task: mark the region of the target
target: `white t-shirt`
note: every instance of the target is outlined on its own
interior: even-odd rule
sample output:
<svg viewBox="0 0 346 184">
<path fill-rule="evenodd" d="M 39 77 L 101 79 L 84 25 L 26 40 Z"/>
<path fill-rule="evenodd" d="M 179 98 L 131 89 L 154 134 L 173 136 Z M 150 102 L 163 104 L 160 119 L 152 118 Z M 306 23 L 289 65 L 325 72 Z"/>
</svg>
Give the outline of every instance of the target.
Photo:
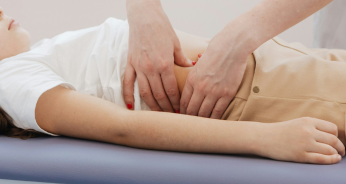
<svg viewBox="0 0 346 184">
<path fill-rule="evenodd" d="M 38 99 L 44 92 L 58 85 L 86 94 L 98 97 L 113 102 L 118 105 L 126 107 L 123 96 L 122 87 L 123 74 L 127 63 L 128 39 L 128 22 L 112 18 L 108 18 L 104 23 L 98 26 L 76 31 L 71 31 L 63 33 L 51 39 L 44 39 L 33 45 L 30 51 L 0 61 L 0 105 L 11 117 L 15 126 L 24 129 L 32 129 L 46 134 L 55 135 L 41 129 L 38 125 L 35 118 L 35 110 Z M 138 84 L 136 80 L 135 85 L 135 110 L 150 110 L 149 108 L 140 97 L 138 90 Z"/>
</svg>

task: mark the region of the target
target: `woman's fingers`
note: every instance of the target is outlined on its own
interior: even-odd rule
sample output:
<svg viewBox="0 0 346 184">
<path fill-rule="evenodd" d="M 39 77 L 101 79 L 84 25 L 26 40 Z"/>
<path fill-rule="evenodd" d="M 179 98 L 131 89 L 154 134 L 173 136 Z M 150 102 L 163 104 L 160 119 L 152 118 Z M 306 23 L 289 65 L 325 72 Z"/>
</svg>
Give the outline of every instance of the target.
<svg viewBox="0 0 346 184">
<path fill-rule="evenodd" d="M 148 80 L 144 74 L 140 72 L 137 72 L 137 78 L 139 87 L 139 91 L 141 96 L 143 100 L 148 106 L 151 110 L 156 111 L 162 111 L 162 110 L 159 106 L 154 98 L 152 93 L 151 90 L 150 85 Z"/>
<path fill-rule="evenodd" d="M 173 112 L 173 109 L 171 104 L 164 90 L 160 75 L 149 75 L 151 76 L 146 75 L 148 76 L 148 80 L 150 85 L 152 94 L 156 101 L 159 105 L 163 111 L 168 112 Z M 177 85 L 175 82 L 175 86 Z"/>
<path fill-rule="evenodd" d="M 317 124 L 328 127 L 321 128 L 324 129 L 329 130 L 328 126 L 331 123 L 314 118 L 304 117 L 299 118 L 275 124 L 266 124 L 268 127 L 262 131 L 277 132 L 273 134 L 269 133 L 267 139 L 263 139 L 264 141 L 258 141 L 260 145 L 262 142 L 266 143 L 263 145 L 270 145 L 270 147 L 260 146 L 259 155 L 267 156 L 275 159 L 299 162 L 319 164 L 333 164 L 339 162 L 341 159 L 341 155 L 345 155 L 345 147 L 335 135 L 316 129 Z M 267 128 L 269 127 L 274 129 Z"/>
<path fill-rule="evenodd" d="M 322 154 L 318 153 L 306 153 L 307 155 L 305 159 L 306 164 L 307 163 L 320 164 L 334 164 L 340 162 L 342 158 L 341 157 L 339 154 L 327 155 Z"/>
<path fill-rule="evenodd" d="M 331 155 L 338 154 L 338 152 L 335 148 L 330 145 L 323 143 L 317 142 L 313 142 L 315 143 L 310 144 L 308 149 L 306 150 L 309 152 L 318 153 L 326 155 Z"/>
<path fill-rule="evenodd" d="M 124 99 L 128 109 L 132 110 L 133 108 L 134 110 L 134 85 L 136 77 L 136 74 L 134 69 L 129 62 L 128 62 L 124 73 L 123 88 Z"/>
<path fill-rule="evenodd" d="M 338 136 L 338 129 L 336 125 L 330 122 L 319 119 L 314 119 L 316 120 L 315 122 L 315 126 L 318 130 L 332 134 L 336 136 Z"/>
<path fill-rule="evenodd" d="M 334 135 L 332 135 L 332 134 L 317 130 L 317 132 L 315 136 L 315 139 L 318 143 L 330 146 L 331 147 L 335 150 L 342 156 L 346 155 L 345 154 L 345 147 L 341 141 Z"/>
</svg>

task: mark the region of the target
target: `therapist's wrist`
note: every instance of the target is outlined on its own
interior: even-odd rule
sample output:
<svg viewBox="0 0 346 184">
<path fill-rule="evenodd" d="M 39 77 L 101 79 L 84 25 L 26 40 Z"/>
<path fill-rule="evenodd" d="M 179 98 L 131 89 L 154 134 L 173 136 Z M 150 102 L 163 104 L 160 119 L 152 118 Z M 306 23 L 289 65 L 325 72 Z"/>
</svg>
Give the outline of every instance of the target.
<svg viewBox="0 0 346 184">
<path fill-rule="evenodd" d="M 239 60 L 240 59 L 245 58 L 251 54 L 262 44 L 263 44 L 263 35 L 260 35 L 256 29 L 242 18 L 241 17 L 233 20 L 226 25 L 223 30 L 219 32 L 217 36 L 219 40 L 222 44 L 224 48 L 222 49 L 230 49 L 226 52 L 229 53 L 236 53 L 236 54 Z"/>
<path fill-rule="evenodd" d="M 162 6 L 160 0 L 127 0 L 126 3 L 127 14 L 130 15 L 128 14 L 136 13 L 136 9 L 138 8 L 142 9 L 149 8 L 155 10 L 153 9 L 158 9 L 162 10 Z"/>
<path fill-rule="evenodd" d="M 128 0 L 127 3 L 127 15 L 130 28 L 134 26 L 137 27 L 142 27 L 144 26 L 149 27 L 153 24 L 165 24 L 170 21 L 169 20 L 163 9 L 160 1 L 158 0 L 145 0 L 141 1 L 135 0 Z"/>
</svg>

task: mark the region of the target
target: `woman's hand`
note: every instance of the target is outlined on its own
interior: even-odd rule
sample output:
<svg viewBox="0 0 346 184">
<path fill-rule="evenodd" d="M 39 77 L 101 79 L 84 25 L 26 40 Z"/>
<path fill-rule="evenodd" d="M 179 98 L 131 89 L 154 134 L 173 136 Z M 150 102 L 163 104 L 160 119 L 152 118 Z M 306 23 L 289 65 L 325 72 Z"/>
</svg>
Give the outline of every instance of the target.
<svg viewBox="0 0 346 184">
<path fill-rule="evenodd" d="M 139 91 L 145 103 L 149 106 L 151 110 L 157 111 L 178 112 L 180 107 L 180 96 L 174 72 L 174 63 L 185 67 L 192 66 L 192 62 L 183 53 L 178 39 L 176 34 L 162 8 L 159 0 L 144 0 L 140 1 L 134 0 L 127 0 L 127 5 L 128 17 L 130 28 L 128 60 L 124 76 L 124 95 L 125 101 L 129 109 L 133 109 L 134 101 L 133 92 L 134 94 L 134 83 L 137 76 Z"/>
<path fill-rule="evenodd" d="M 304 163 L 325 164 L 333 164 L 338 162 L 341 160 L 341 156 L 345 156 L 345 148 L 341 141 L 337 137 L 338 132 L 336 124 L 318 119 L 306 117 L 273 124 L 265 124 L 270 126 L 264 128 L 265 133 L 261 133 L 258 137 L 258 149 L 256 153 L 258 155 L 278 160 L 300 162 Z"/>
</svg>

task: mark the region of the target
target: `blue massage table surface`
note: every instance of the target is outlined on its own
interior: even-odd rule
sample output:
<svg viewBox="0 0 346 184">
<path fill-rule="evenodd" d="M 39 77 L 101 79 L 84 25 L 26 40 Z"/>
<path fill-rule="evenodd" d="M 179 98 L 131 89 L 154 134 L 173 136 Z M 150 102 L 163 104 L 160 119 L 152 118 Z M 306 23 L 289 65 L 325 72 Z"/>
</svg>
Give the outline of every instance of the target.
<svg viewBox="0 0 346 184">
<path fill-rule="evenodd" d="M 325 184 L 329 183 L 336 184 L 346 184 L 346 158 L 338 164 L 330 165 L 322 165 L 304 164 L 276 161 L 264 158 L 243 156 L 212 154 L 202 154 L 171 152 L 146 150 L 93 141 L 82 140 L 64 137 L 45 137 L 26 140 L 4 137 L 0 137 L 0 179 L 57 183 L 93 183 L 156 184 L 204 184 L 229 183 L 246 184 L 250 183 L 263 184 L 295 184 L 304 183 Z"/>
</svg>

